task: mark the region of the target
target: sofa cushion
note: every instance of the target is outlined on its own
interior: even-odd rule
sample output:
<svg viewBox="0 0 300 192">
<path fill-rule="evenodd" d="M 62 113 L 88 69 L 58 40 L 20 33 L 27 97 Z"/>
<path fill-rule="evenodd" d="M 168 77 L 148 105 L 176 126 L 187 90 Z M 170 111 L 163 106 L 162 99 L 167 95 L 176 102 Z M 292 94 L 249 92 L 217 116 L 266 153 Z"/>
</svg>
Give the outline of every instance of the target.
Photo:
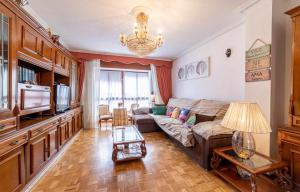
<svg viewBox="0 0 300 192">
<path fill-rule="evenodd" d="M 186 123 L 188 126 L 192 126 L 195 125 L 196 121 L 196 115 L 195 114 L 193 115 L 189 115 L 191 116 L 187 119 Z"/>
<path fill-rule="evenodd" d="M 221 101 L 209 100 L 201 100 L 201 101 L 194 105 L 191 109 L 192 112 L 198 114 L 200 114 L 208 116 L 216 116 L 216 119 L 222 119 L 224 116 L 229 106 L 229 103 Z"/>
<path fill-rule="evenodd" d="M 223 127 L 221 124 L 220 124 L 222 120 L 216 120 L 212 121 L 208 121 L 200 123 L 197 124 L 192 127 L 193 132 L 198 135 L 206 139 L 209 139 L 209 137 L 217 135 L 226 134 L 232 134 L 234 130 Z"/>
<path fill-rule="evenodd" d="M 170 98 L 168 103 L 167 106 L 171 106 L 180 108 L 191 109 L 193 105 L 194 105 L 200 101 L 198 100 L 190 99 L 186 99 Z"/>
<path fill-rule="evenodd" d="M 156 106 L 152 107 L 153 114 L 156 115 L 165 115 L 167 110 L 166 106 L 162 105 L 158 106 Z"/>
<path fill-rule="evenodd" d="M 171 117 L 172 118 L 177 119 L 179 117 L 180 113 L 180 108 L 178 108 L 176 107 L 173 111 Z"/>
<path fill-rule="evenodd" d="M 187 120 L 190 110 L 183 108 L 182 108 L 179 115 L 178 119 L 182 121 L 183 122 L 185 122 Z"/>
<path fill-rule="evenodd" d="M 166 115 L 170 117 L 171 117 L 173 110 L 174 112 L 175 107 L 171 106 L 167 106 L 167 110 Z"/>
</svg>

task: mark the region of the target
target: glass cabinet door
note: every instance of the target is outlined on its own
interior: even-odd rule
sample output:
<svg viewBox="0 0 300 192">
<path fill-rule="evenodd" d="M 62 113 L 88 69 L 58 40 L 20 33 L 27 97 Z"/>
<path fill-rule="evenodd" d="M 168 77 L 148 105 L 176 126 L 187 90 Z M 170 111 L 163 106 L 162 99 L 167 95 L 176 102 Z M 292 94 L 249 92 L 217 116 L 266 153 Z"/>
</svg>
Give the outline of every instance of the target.
<svg viewBox="0 0 300 192">
<path fill-rule="evenodd" d="M 0 110 L 3 110 L 8 109 L 9 105 L 9 56 L 9 52 L 10 46 L 9 48 L 10 40 L 9 42 L 10 36 L 9 30 L 10 28 L 9 17 L 3 13 L 0 12 Z"/>
</svg>

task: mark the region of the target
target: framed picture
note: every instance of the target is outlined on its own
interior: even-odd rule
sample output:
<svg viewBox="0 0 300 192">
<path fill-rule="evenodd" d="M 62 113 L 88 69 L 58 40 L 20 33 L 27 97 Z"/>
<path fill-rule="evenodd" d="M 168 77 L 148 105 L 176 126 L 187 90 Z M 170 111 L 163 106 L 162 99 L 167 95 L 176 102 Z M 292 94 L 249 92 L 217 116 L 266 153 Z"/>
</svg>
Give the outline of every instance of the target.
<svg viewBox="0 0 300 192">
<path fill-rule="evenodd" d="M 209 64 L 210 60 L 209 56 L 198 61 L 190 63 L 178 68 L 177 72 L 177 76 L 178 80 L 184 80 L 201 78 L 209 76 L 210 65 Z"/>
</svg>

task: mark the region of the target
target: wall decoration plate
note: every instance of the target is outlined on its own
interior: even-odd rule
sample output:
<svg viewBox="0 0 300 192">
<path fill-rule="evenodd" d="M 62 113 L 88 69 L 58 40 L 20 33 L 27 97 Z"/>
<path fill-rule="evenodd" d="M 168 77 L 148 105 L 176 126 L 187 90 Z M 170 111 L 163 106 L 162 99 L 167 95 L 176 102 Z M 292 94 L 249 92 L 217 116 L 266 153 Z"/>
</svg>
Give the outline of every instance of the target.
<svg viewBox="0 0 300 192">
<path fill-rule="evenodd" d="M 178 68 L 177 72 L 177 76 L 178 80 L 184 80 L 201 78 L 209 76 L 210 65 L 209 64 L 210 60 L 209 56 L 198 61 L 187 64 Z"/>
</svg>

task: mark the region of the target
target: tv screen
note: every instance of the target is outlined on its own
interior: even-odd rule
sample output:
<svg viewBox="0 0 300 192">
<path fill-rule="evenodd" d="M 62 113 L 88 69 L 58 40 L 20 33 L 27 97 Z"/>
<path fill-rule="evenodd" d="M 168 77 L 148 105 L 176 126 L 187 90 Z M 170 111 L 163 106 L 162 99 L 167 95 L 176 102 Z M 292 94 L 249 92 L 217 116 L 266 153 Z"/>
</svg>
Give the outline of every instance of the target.
<svg viewBox="0 0 300 192">
<path fill-rule="evenodd" d="M 58 84 L 54 86 L 55 94 L 55 106 L 56 112 L 63 112 L 68 109 L 69 109 L 70 105 L 70 87 L 69 87 L 65 85 L 60 85 Z"/>
</svg>

